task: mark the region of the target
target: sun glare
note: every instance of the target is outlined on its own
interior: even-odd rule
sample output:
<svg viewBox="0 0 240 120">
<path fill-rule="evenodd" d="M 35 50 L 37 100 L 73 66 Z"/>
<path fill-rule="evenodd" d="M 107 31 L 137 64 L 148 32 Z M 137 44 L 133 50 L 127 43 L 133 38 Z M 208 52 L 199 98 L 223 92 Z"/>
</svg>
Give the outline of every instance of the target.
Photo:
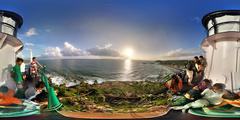
<svg viewBox="0 0 240 120">
<path fill-rule="evenodd" d="M 123 52 L 124 57 L 129 58 L 127 59 L 132 59 L 134 54 L 134 50 L 131 48 L 125 48 Z"/>
</svg>

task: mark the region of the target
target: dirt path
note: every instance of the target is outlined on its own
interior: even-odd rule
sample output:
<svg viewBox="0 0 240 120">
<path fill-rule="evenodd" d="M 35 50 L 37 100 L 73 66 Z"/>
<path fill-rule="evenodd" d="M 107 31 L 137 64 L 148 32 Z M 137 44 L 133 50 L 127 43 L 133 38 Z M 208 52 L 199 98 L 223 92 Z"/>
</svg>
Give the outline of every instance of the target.
<svg viewBox="0 0 240 120">
<path fill-rule="evenodd" d="M 59 113 L 62 115 L 66 117 L 73 118 L 90 119 L 138 119 L 142 118 L 140 119 L 147 118 L 153 118 L 157 117 L 162 116 L 168 113 L 169 110 L 160 110 L 158 111 L 153 112 L 137 113 L 99 113 L 83 112 L 74 112 L 60 111 Z"/>
</svg>

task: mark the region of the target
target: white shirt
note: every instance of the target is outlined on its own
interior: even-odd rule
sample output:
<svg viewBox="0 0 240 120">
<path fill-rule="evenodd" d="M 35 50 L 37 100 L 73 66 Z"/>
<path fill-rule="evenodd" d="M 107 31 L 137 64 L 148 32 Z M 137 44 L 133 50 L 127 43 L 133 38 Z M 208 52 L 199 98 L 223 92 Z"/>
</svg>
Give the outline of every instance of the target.
<svg viewBox="0 0 240 120">
<path fill-rule="evenodd" d="M 193 71 L 187 70 L 186 68 L 186 73 L 188 77 L 189 82 L 191 82 L 193 79 Z"/>
<path fill-rule="evenodd" d="M 22 63 L 20 67 L 20 69 L 22 73 L 25 72 L 25 63 Z"/>
<path fill-rule="evenodd" d="M 222 97 L 224 93 L 218 94 L 220 93 L 217 93 L 212 90 L 208 88 L 206 89 L 200 94 L 203 95 L 203 98 L 208 100 L 210 103 L 210 104 L 214 105 L 218 105 L 222 103 L 223 99 Z"/>
</svg>

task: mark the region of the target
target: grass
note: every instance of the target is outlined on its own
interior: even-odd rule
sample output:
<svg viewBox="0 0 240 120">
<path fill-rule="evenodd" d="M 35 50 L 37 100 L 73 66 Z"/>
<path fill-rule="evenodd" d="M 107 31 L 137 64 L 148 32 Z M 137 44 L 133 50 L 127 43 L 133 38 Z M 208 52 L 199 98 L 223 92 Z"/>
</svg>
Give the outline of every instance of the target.
<svg viewBox="0 0 240 120">
<path fill-rule="evenodd" d="M 58 91 L 58 96 L 65 107 L 61 108 L 65 111 L 80 111 L 103 112 L 144 112 L 149 111 L 150 108 L 154 106 L 166 105 L 168 97 L 161 93 L 164 88 L 164 84 L 157 82 L 143 82 L 145 81 L 137 82 L 128 82 L 110 81 L 112 82 L 107 82 L 99 84 L 90 85 L 86 83 L 82 82 L 78 85 L 67 89 L 64 85 L 54 88 Z"/>
</svg>

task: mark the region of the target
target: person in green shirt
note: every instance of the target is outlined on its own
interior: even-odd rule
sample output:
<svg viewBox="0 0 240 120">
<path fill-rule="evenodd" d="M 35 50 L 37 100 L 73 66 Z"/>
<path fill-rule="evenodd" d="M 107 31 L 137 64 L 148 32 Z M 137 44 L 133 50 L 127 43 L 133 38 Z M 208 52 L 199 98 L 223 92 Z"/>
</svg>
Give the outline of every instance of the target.
<svg viewBox="0 0 240 120">
<path fill-rule="evenodd" d="M 16 61 L 16 65 L 12 68 L 12 72 L 13 76 L 12 74 L 14 81 L 15 81 L 18 88 L 22 88 L 23 78 L 24 80 L 21 70 L 21 64 L 22 64 L 24 60 L 21 58 L 17 58 Z"/>
</svg>

